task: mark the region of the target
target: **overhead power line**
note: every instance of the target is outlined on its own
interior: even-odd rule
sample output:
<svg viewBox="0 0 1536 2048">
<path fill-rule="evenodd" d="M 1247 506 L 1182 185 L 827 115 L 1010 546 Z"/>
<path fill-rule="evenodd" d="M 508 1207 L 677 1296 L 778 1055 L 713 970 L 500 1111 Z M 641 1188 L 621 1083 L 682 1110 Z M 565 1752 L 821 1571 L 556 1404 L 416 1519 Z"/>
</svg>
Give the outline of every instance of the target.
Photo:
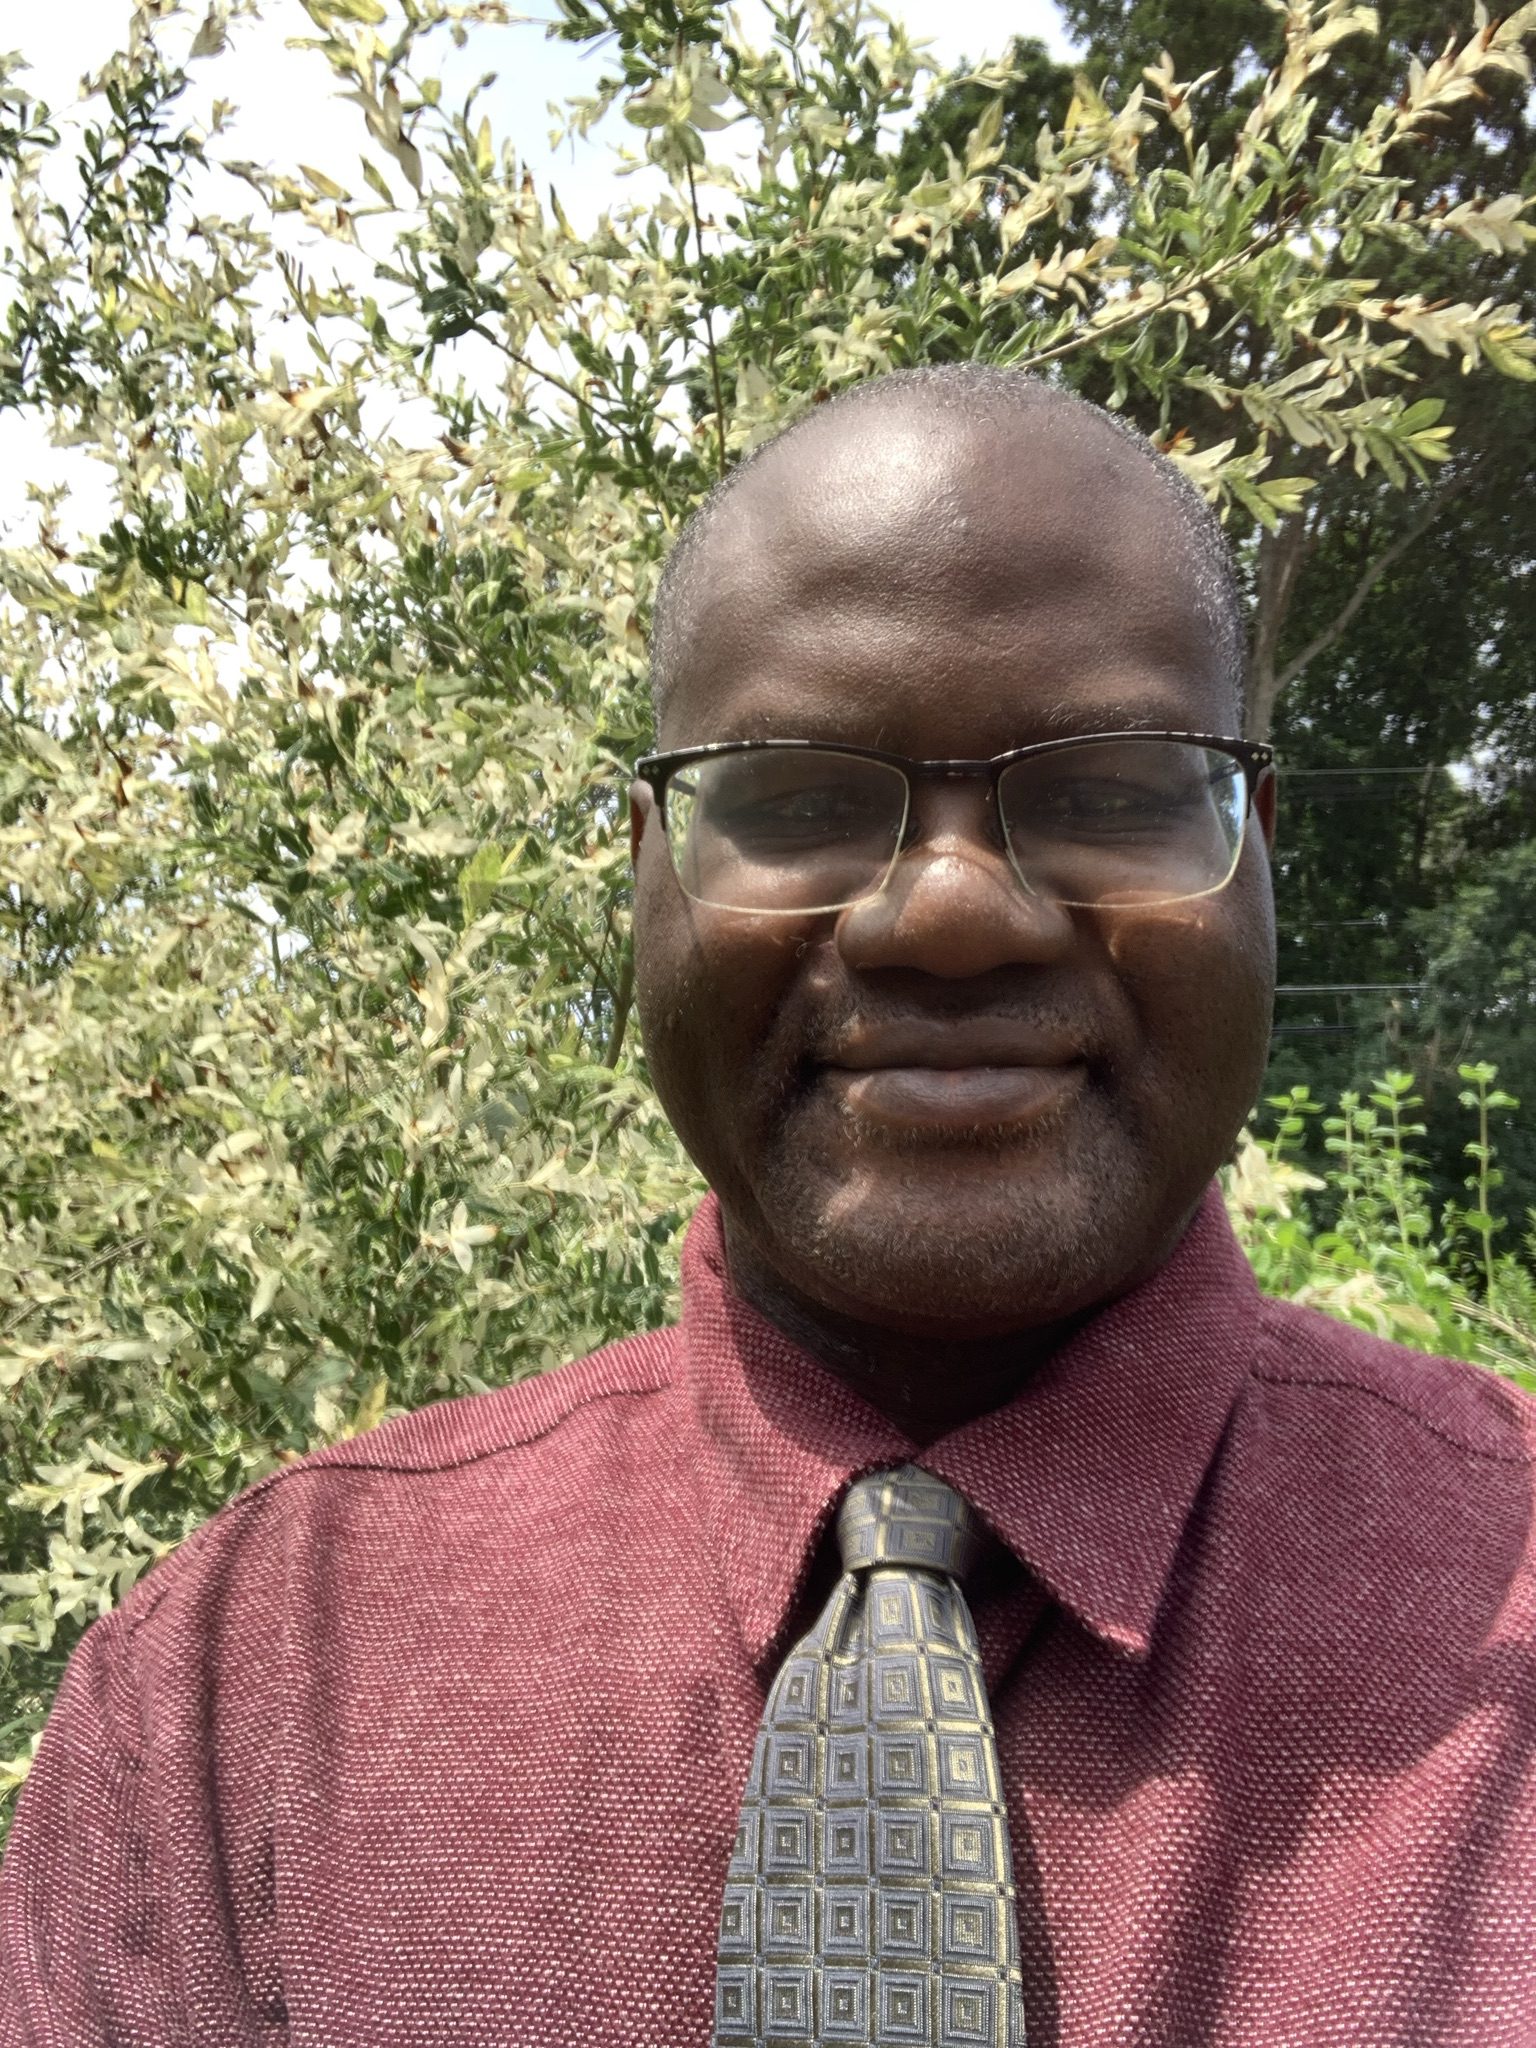
<svg viewBox="0 0 1536 2048">
<path fill-rule="evenodd" d="M 1316 985 L 1278 984 L 1275 993 L 1303 996 L 1341 995 L 1355 995 L 1369 993 L 1419 993 L 1427 985 L 1422 981 L 1395 983 L 1359 983 Z"/>
</svg>

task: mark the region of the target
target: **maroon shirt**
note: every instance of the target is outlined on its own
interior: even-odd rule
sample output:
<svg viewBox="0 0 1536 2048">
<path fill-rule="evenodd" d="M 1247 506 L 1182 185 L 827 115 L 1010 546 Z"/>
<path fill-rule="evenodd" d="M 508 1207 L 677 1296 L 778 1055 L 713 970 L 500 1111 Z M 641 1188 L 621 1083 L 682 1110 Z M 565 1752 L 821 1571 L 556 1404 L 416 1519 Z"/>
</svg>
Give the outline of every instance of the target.
<svg viewBox="0 0 1536 2048">
<path fill-rule="evenodd" d="M 250 1490 L 145 1579 L 78 1648 L 21 1804 L 0 1893 L 0 2041 L 7 2048 L 702 2048 L 709 2038 L 719 1897 L 752 1740 L 775 1659 L 821 1597 L 829 1516 L 850 1475 L 909 1456 L 914 1447 L 728 1291 L 714 1202 L 705 1203 L 684 1252 L 684 1320 L 540 1379 L 424 1411 L 291 1467 Z M 921 1460 L 972 1500 L 1016 1558 L 975 1601 L 1011 1816 L 1031 2047 L 1536 2044 L 1536 1671 L 1531 1532 L 1533 1403 L 1476 1369 L 1397 1350 L 1307 1311 L 1261 1299 L 1213 1195 L 1167 1269 L 1064 1345 L 1010 1406 L 929 1446 Z"/>
</svg>

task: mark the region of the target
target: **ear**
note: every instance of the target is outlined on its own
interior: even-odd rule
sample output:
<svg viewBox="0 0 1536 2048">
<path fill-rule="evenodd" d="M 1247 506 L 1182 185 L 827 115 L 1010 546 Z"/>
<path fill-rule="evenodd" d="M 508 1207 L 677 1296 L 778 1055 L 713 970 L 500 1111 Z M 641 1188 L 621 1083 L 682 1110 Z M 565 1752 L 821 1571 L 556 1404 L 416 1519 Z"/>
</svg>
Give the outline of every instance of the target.
<svg viewBox="0 0 1536 2048">
<path fill-rule="evenodd" d="M 1277 778 L 1274 768 L 1264 769 L 1255 787 L 1253 799 L 1253 807 L 1263 833 L 1266 849 L 1272 852 L 1275 840 L 1277 801 Z"/>
<path fill-rule="evenodd" d="M 654 810 L 654 794 L 649 784 L 638 778 L 631 783 L 629 794 L 630 812 L 630 852 L 632 869 L 637 868 L 641 843 L 647 820 Z"/>
</svg>

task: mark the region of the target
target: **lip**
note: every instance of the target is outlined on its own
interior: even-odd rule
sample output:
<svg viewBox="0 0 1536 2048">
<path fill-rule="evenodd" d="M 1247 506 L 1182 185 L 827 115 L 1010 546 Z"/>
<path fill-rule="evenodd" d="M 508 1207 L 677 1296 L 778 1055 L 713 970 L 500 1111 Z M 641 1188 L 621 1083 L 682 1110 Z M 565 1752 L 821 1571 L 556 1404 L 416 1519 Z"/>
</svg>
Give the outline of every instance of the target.
<svg viewBox="0 0 1536 2048">
<path fill-rule="evenodd" d="M 895 1065 L 855 1069 L 833 1067 L 826 1070 L 827 1078 L 846 1111 L 857 1121 L 896 1129 L 939 1132 L 1008 1127 L 1021 1129 L 1048 1116 L 1079 1090 L 1087 1075 L 1084 1061 L 1043 1065 L 1024 1064 L 963 1066 Z"/>
<path fill-rule="evenodd" d="M 823 1079 L 846 1114 L 858 1123 L 893 1131 L 938 1133 L 1027 1127 L 1057 1112 L 1086 1081 L 1087 1061 L 1082 1042 L 1055 1029 L 1002 1016 L 947 1020 L 915 1018 L 864 1023 L 852 1028 L 822 1063 Z"/>
<path fill-rule="evenodd" d="M 954 1072 L 979 1069 L 1049 1069 L 1079 1064 L 1084 1057 L 1083 1043 L 1058 1031 L 997 1016 L 949 1020 L 909 1019 L 856 1026 L 823 1057 L 825 1066 L 855 1073 L 902 1068 Z"/>
</svg>

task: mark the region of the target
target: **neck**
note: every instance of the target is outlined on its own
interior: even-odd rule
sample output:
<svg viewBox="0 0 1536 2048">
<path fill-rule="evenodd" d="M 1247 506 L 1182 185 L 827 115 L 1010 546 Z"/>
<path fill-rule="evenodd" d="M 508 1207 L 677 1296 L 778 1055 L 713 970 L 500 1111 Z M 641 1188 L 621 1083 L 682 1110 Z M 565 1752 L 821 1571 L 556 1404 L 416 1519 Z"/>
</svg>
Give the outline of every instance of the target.
<svg viewBox="0 0 1536 2048">
<path fill-rule="evenodd" d="M 982 1337 L 956 1338 L 883 1327 L 817 1303 L 786 1282 L 725 1218 L 725 1243 L 731 1283 L 740 1296 L 920 1447 L 1009 1402 L 1084 1317 Z"/>
</svg>

